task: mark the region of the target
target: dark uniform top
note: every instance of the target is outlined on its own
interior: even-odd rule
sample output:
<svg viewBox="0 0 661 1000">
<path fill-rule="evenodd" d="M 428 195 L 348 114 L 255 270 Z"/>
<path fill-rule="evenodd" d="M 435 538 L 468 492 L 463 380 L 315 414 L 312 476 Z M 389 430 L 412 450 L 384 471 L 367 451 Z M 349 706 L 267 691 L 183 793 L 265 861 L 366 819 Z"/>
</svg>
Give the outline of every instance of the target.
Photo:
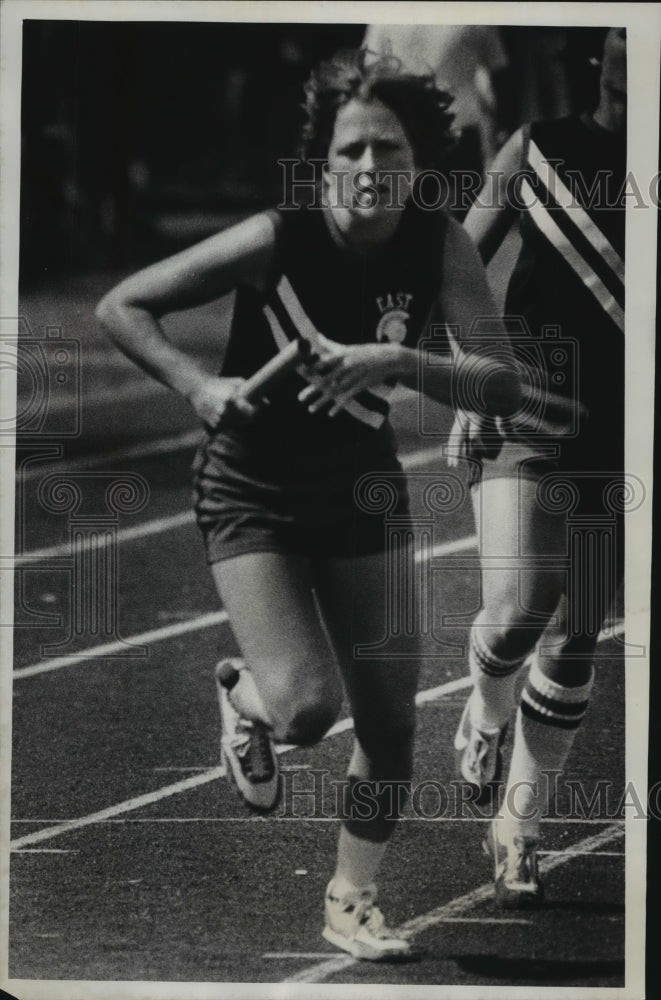
<svg viewBox="0 0 661 1000">
<path fill-rule="evenodd" d="M 222 375 L 248 377 L 274 355 L 284 342 L 300 335 L 313 338 L 317 332 L 343 345 L 393 341 L 415 348 L 439 290 L 445 218 L 440 212 L 425 212 L 411 204 L 404 213 L 396 235 L 381 251 L 369 256 L 356 254 L 336 243 L 330 233 L 323 209 L 273 212 L 276 229 L 276 251 L 272 278 L 265 295 L 247 286 L 238 288 L 233 319 Z M 257 447 L 269 447 L 272 439 L 291 439 L 315 451 L 349 441 L 372 441 L 372 431 L 383 425 L 389 406 L 377 393 L 365 392 L 358 398 L 359 406 L 330 420 L 324 415 L 312 415 L 296 398 L 305 383 L 301 377 L 292 377 L 271 394 L 271 404 L 247 430 Z"/>
<path fill-rule="evenodd" d="M 526 174 L 517 191 L 523 209 L 520 218 L 521 250 L 509 284 L 505 309 L 516 353 L 524 362 L 536 364 L 540 370 L 532 377 L 559 395 L 579 400 L 588 411 L 570 426 L 561 444 L 560 466 L 565 468 L 617 470 L 623 468 L 624 394 L 624 248 L 625 228 L 624 193 L 626 161 L 625 136 L 606 131 L 585 116 L 533 124 L 526 130 L 522 166 Z M 526 329 L 514 317 L 522 317 Z"/>
<path fill-rule="evenodd" d="M 278 550 L 348 554 L 378 550 L 384 543 L 382 522 L 359 517 L 354 500 L 354 483 L 368 472 L 395 473 L 398 511 L 406 511 L 406 491 L 387 414 L 390 386 L 379 386 L 359 394 L 337 417 L 311 412 L 296 398 L 307 382 L 295 373 L 279 383 L 255 418 L 244 425 L 209 435 L 196 460 L 196 512 L 206 537 L 210 562 L 243 551 Z M 392 341 L 415 348 L 439 294 L 446 216 L 408 204 L 394 238 L 383 248 L 370 256 L 356 254 L 337 244 L 330 232 L 323 210 L 310 208 L 272 213 L 276 230 L 276 249 L 272 273 L 265 293 L 246 286 L 238 287 L 229 341 L 221 374 L 248 378 L 298 334 L 314 342 L 319 333 L 343 345 Z"/>
</svg>

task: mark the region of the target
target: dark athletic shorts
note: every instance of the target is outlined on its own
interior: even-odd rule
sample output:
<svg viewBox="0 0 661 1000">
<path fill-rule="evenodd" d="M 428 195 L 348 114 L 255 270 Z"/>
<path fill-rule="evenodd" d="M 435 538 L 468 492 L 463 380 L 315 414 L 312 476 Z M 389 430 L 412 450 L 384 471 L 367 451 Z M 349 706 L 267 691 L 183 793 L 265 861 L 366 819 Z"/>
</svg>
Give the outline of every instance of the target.
<svg viewBox="0 0 661 1000">
<path fill-rule="evenodd" d="M 392 432 L 375 437 L 377 447 L 346 443 L 330 452 L 315 454 L 295 448 L 257 451 L 236 436 L 225 433 L 204 437 L 194 461 L 194 507 L 198 525 L 202 532 L 209 564 L 247 553 L 272 552 L 320 557 L 352 557 L 385 551 L 387 544 L 387 518 L 396 517 L 400 529 L 409 512 L 405 476 L 395 454 Z"/>
</svg>

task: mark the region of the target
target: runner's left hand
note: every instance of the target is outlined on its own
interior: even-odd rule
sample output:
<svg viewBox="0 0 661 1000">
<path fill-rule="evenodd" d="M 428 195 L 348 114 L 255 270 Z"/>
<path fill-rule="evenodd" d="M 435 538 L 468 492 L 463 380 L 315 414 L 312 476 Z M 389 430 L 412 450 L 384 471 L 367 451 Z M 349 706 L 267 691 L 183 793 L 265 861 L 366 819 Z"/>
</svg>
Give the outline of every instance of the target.
<svg viewBox="0 0 661 1000">
<path fill-rule="evenodd" d="M 299 395 L 299 400 L 307 405 L 310 412 L 315 413 L 329 406 L 328 415 L 334 416 L 353 398 L 366 389 L 397 377 L 397 368 L 400 350 L 397 344 L 380 344 L 342 345 L 322 336 L 317 346 L 318 356 L 312 364 L 300 367 L 299 372 L 311 383 Z"/>
</svg>

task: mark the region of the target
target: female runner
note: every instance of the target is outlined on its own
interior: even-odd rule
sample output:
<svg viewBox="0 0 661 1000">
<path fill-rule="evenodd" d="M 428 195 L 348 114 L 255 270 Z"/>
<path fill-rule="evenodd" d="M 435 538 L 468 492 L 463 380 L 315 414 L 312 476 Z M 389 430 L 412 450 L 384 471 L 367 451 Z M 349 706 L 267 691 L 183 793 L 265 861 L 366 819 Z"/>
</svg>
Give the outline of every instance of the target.
<svg viewBox="0 0 661 1000">
<path fill-rule="evenodd" d="M 468 330 L 474 315 L 496 315 L 481 262 L 467 234 L 441 211 L 424 211 L 410 194 L 418 170 L 438 167 L 451 141 L 449 99 L 428 76 L 410 74 L 391 58 L 370 62 L 356 49 L 321 65 L 306 87 L 305 157 L 324 161 L 320 198 L 290 210 L 266 211 L 124 281 L 103 299 L 96 313 L 113 341 L 138 364 L 188 400 L 207 430 L 195 464 L 195 508 L 215 582 L 242 654 L 242 661 L 219 664 L 224 754 L 241 796 L 256 809 L 271 810 L 278 800 L 278 772 L 272 741 L 309 746 L 321 739 L 339 713 L 343 680 L 354 720 L 355 738 L 334 876 L 327 889 L 325 938 L 361 959 L 406 955 L 410 945 L 387 928 L 375 903 L 377 870 L 394 825 L 387 787 L 410 780 L 418 668 L 418 640 L 409 637 L 403 658 L 359 658 L 357 647 L 379 643 L 388 632 L 384 520 L 354 503 L 354 486 L 365 474 L 391 475 L 398 516 L 407 515 L 407 497 L 387 415 L 387 395 L 394 382 L 418 388 L 419 358 L 416 346 L 432 307 L 446 320 Z M 221 376 L 212 374 L 167 340 L 159 321 L 166 314 L 213 300 L 236 289 L 233 320 Z M 241 394 L 246 379 L 296 337 L 307 338 L 317 359 L 281 381 L 265 406 L 252 406 Z M 517 408 L 518 382 L 506 364 L 493 364 L 489 381 L 494 410 Z M 425 373 L 425 391 L 449 404 L 452 376 L 442 365 Z M 367 819 L 354 807 L 353 790 L 360 780 L 371 782 L 377 807 Z"/>
</svg>

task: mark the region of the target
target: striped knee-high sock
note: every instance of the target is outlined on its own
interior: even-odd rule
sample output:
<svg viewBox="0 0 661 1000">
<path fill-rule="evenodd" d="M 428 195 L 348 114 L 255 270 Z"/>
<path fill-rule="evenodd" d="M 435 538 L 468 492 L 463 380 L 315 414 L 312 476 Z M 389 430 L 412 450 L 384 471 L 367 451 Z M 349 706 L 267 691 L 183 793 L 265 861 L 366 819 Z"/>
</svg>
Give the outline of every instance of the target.
<svg viewBox="0 0 661 1000">
<path fill-rule="evenodd" d="M 511 764 L 502 810 L 506 830 L 513 834 L 538 835 L 540 819 L 549 803 L 549 783 L 546 772 L 563 770 L 576 734 L 587 709 L 594 678 L 593 668 L 588 679 L 582 686 L 568 687 L 550 679 L 542 672 L 538 662 L 534 662 L 525 684 L 517 713 Z"/>
<path fill-rule="evenodd" d="M 515 707 L 515 688 L 517 674 L 524 661 L 525 657 L 506 659 L 495 654 L 490 647 L 488 640 L 489 629 L 477 621 L 472 627 L 470 637 L 469 662 L 470 670 L 475 686 L 471 699 L 470 710 L 471 720 L 474 726 L 485 732 L 500 730 L 508 722 Z"/>
</svg>

